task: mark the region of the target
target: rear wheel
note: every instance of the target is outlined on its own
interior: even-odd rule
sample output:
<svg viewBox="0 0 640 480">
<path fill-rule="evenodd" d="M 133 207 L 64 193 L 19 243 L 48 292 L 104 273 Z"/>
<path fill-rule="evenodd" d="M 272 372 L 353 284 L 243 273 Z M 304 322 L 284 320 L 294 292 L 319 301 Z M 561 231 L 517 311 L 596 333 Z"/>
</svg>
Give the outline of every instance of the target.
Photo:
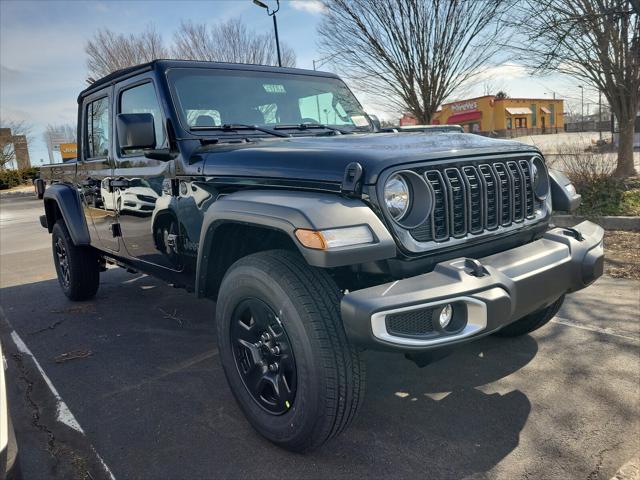
<svg viewBox="0 0 640 480">
<path fill-rule="evenodd" d="M 100 268 L 99 257 L 93 248 L 75 246 L 63 220 L 58 220 L 55 224 L 52 231 L 52 242 L 54 262 L 59 282 L 65 295 L 70 299 L 75 301 L 84 300 L 94 297 L 98 289 Z"/>
<path fill-rule="evenodd" d="M 216 312 L 219 349 L 224 370 L 233 393 L 252 426 L 267 439 L 284 448 L 294 451 L 307 451 L 318 447 L 347 427 L 356 415 L 364 396 L 365 367 L 358 352 L 348 341 L 340 317 L 339 304 L 340 292 L 331 278 L 322 270 L 311 268 L 299 256 L 287 251 L 270 251 L 254 254 L 240 260 L 231 267 L 222 282 Z"/>
<path fill-rule="evenodd" d="M 557 313 L 562 305 L 564 300 L 564 295 L 550 305 L 538 311 L 528 315 L 517 321 L 499 330 L 495 335 L 506 337 L 514 337 L 524 335 L 536 330 L 547 324 Z"/>
</svg>

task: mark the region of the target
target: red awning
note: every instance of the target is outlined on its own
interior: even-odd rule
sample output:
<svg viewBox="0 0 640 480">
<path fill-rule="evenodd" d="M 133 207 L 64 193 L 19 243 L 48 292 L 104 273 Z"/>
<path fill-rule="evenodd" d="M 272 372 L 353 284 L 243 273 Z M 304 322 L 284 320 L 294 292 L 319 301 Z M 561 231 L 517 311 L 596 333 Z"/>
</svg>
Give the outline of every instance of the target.
<svg viewBox="0 0 640 480">
<path fill-rule="evenodd" d="M 448 118 L 447 124 L 456 124 L 469 121 L 474 120 L 480 119 L 483 113 L 479 111 L 473 111 L 471 112 L 466 112 L 453 115 Z"/>
</svg>

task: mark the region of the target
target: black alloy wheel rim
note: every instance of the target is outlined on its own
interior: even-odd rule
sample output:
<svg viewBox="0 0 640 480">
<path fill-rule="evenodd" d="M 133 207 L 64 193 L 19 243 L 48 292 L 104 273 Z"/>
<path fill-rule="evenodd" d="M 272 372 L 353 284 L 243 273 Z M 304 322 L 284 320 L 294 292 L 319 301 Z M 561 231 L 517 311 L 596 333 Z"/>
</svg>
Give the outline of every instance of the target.
<svg viewBox="0 0 640 480">
<path fill-rule="evenodd" d="M 68 256 L 66 248 L 64 242 L 62 238 L 58 237 L 55 244 L 55 251 L 60 273 L 60 278 L 64 285 L 64 286 L 68 286 L 70 282 L 70 273 Z"/>
<path fill-rule="evenodd" d="M 254 401 L 267 412 L 274 415 L 282 415 L 292 408 L 295 397 L 297 382 L 297 374 L 294 356 L 288 336 L 281 322 L 271 307 L 264 302 L 255 298 L 246 298 L 236 308 L 232 316 L 230 332 L 230 337 L 235 364 L 245 387 Z"/>
</svg>

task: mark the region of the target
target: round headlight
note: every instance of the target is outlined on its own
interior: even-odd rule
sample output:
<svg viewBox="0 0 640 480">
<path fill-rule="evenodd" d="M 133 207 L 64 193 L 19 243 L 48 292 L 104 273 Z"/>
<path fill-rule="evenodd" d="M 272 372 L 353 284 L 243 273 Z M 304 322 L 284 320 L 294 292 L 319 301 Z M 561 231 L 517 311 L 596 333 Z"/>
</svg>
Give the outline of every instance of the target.
<svg viewBox="0 0 640 480">
<path fill-rule="evenodd" d="M 536 197 L 541 200 L 547 197 L 549 190 L 549 179 L 547 170 L 543 160 L 539 156 L 532 159 L 531 168 L 531 173 L 533 190 Z"/>
<path fill-rule="evenodd" d="M 395 174 L 390 177 L 387 181 L 384 188 L 384 200 L 388 211 L 395 220 L 401 220 L 406 214 L 410 205 L 410 192 L 408 183 L 406 181 L 401 175 Z"/>
</svg>

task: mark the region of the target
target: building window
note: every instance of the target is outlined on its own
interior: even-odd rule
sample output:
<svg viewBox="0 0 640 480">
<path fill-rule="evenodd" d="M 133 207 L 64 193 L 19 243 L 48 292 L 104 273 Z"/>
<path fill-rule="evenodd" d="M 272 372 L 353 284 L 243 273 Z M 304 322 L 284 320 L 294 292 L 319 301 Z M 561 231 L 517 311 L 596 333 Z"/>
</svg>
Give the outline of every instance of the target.
<svg viewBox="0 0 640 480">
<path fill-rule="evenodd" d="M 515 119 L 516 123 L 516 128 L 527 128 L 527 118 L 525 117 L 519 117 Z"/>
<path fill-rule="evenodd" d="M 512 129 L 512 119 L 513 118 L 509 117 L 505 120 L 507 120 L 507 129 Z"/>
</svg>

